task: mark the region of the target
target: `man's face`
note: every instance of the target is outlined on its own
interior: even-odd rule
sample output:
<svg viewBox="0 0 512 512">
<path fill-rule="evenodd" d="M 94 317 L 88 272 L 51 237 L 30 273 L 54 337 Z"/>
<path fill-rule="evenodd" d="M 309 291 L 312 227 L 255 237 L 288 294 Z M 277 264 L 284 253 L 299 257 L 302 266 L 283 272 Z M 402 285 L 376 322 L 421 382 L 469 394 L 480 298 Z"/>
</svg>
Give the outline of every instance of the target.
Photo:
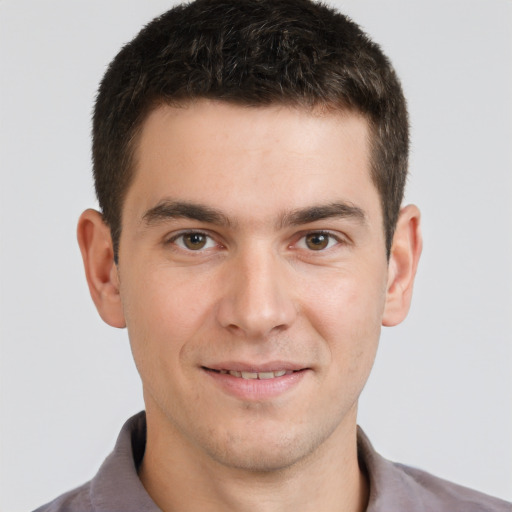
<svg viewBox="0 0 512 512">
<path fill-rule="evenodd" d="M 347 113 L 313 113 L 286 107 L 245 108 L 218 102 L 198 101 L 183 108 L 160 107 L 145 120 L 136 155 L 136 173 L 124 203 L 119 265 L 120 292 L 134 357 L 142 379 L 150 429 L 179 438 L 190 451 L 229 466 L 261 470 L 286 467 L 327 447 L 332 440 L 354 433 L 357 401 L 375 357 L 385 304 L 388 269 L 379 196 L 370 178 L 367 124 L 361 117 Z"/>
</svg>

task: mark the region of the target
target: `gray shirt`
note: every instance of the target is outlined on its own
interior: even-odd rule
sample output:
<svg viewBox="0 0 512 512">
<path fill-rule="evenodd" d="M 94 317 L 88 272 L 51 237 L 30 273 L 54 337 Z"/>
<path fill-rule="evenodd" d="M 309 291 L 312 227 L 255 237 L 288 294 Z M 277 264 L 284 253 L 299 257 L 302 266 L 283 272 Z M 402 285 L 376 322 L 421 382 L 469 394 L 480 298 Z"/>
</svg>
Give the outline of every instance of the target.
<svg viewBox="0 0 512 512">
<path fill-rule="evenodd" d="M 512 512 L 512 504 L 446 481 L 422 471 L 386 460 L 376 453 L 364 433 L 359 428 L 358 435 L 359 464 L 364 468 L 369 478 L 370 494 L 367 512 Z M 141 412 L 128 420 L 122 428 L 113 452 L 106 459 L 93 479 L 80 487 L 60 496 L 50 503 L 39 508 L 34 512 L 162 512 L 147 493 L 138 477 L 137 470 L 144 454 L 146 435 L 146 426 L 145 413 Z"/>
</svg>

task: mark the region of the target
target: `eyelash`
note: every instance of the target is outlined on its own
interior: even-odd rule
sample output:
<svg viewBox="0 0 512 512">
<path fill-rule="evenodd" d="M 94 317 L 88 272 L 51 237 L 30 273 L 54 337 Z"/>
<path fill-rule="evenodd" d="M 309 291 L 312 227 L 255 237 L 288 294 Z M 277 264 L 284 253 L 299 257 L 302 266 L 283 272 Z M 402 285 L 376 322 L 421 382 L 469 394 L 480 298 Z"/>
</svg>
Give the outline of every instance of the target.
<svg viewBox="0 0 512 512">
<path fill-rule="evenodd" d="M 216 247 L 222 247 L 222 244 L 216 242 L 213 236 L 207 232 L 190 230 L 176 234 L 169 239 L 165 241 L 165 245 L 175 245 L 180 250 L 190 254 L 195 253 L 201 253 L 209 249 Z M 337 245 L 343 245 L 347 243 L 345 239 L 328 231 L 319 230 L 317 231 L 307 231 L 301 235 L 288 247 L 293 248 L 303 249 L 311 253 L 322 253 L 327 251 Z M 195 235 L 207 238 L 206 245 L 210 244 L 210 247 L 201 247 L 196 250 L 186 247 L 184 240 L 185 237 Z M 307 246 L 307 237 L 327 237 L 327 247 L 321 247 L 315 250 Z M 181 244 L 176 242 L 181 239 Z M 301 241 L 303 246 L 300 247 Z"/>
<path fill-rule="evenodd" d="M 206 249 L 202 247 L 197 250 L 190 249 L 185 246 L 184 238 L 188 236 L 193 236 L 195 235 L 205 237 L 207 240 L 206 244 L 213 242 L 214 246 L 220 246 L 221 244 L 217 243 L 214 239 L 209 233 L 202 231 L 198 231 L 190 230 L 192 231 L 187 231 L 176 234 L 166 241 L 164 245 L 168 245 L 172 244 L 176 245 L 179 249 L 188 253 L 193 253 L 195 252 L 200 253 L 204 251 L 213 247 L 207 247 Z M 182 245 L 176 242 L 181 239 L 182 241 Z"/>
<path fill-rule="evenodd" d="M 294 244 L 295 247 L 299 245 L 300 242 L 303 242 L 306 247 L 301 248 L 308 250 L 308 252 L 324 252 L 334 247 L 334 246 L 346 243 L 346 242 L 343 238 L 328 231 L 318 230 L 320 231 L 310 231 L 304 234 L 302 234 Z M 316 250 L 310 248 L 306 246 L 308 237 L 327 237 L 327 246 L 320 248 Z"/>
</svg>

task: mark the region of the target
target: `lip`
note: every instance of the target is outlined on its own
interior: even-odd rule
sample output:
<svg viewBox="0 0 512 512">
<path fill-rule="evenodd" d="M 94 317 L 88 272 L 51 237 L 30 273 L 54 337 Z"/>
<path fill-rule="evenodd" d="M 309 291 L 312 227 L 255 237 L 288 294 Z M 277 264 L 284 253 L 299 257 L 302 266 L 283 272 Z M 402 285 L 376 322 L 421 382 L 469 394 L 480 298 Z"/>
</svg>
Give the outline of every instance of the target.
<svg viewBox="0 0 512 512">
<path fill-rule="evenodd" d="M 262 364 L 256 364 L 237 362 L 225 362 L 209 366 L 202 366 L 202 371 L 225 393 L 243 401 L 261 401 L 273 399 L 296 388 L 311 370 L 306 367 L 288 362 L 275 361 Z M 285 370 L 286 374 L 272 378 L 258 379 L 247 379 L 220 372 L 227 371 L 258 373 L 274 372 Z"/>
<path fill-rule="evenodd" d="M 282 370 L 289 371 L 298 371 L 307 369 L 307 367 L 298 363 L 295 363 L 287 361 L 272 361 L 259 364 L 234 361 L 224 361 L 219 363 L 204 365 L 203 368 L 210 370 L 220 371 L 223 370 L 231 371 L 262 372 L 266 372 Z"/>
</svg>

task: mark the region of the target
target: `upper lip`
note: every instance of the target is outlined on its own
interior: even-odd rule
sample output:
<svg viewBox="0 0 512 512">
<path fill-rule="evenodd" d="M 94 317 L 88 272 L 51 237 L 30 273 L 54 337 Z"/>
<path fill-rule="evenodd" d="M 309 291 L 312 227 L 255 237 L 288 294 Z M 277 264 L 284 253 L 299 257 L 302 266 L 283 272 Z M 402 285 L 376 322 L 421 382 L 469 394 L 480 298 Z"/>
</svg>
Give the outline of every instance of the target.
<svg viewBox="0 0 512 512">
<path fill-rule="evenodd" d="M 219 363 L 203 365 L 203 368 L 218 371 L 223 370 L 232 371 L 260 373 L 261 372 L 269 372 L 282 370 L 289 371 L 297 371 L 307 369 L 308 367 L 304 365 L 287 361 L 274 361 L 262 363 L 251 363 L 243 362 L 228 361 Z"/>
</svg>

